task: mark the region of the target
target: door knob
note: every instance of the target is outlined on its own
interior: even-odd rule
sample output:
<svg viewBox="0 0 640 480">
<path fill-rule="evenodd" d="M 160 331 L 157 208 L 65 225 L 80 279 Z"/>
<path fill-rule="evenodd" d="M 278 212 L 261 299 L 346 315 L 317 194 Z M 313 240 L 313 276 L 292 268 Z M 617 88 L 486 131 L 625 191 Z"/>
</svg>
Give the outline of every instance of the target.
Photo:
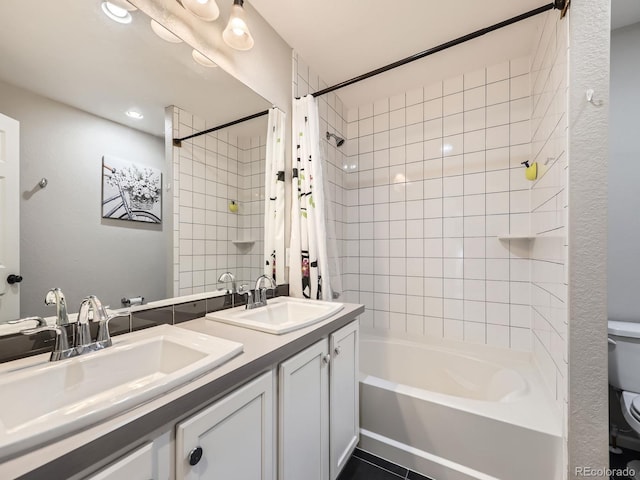
<svg viewBox="0 0 640 480">
<path fill-rule="evenodd" d="M 7 278 L 7 282 L 11 285 L 12 285 L 16 283 L 20 283 L 23 279 L 23 277 L 19 275 L 14 274 L 10 274 Z"/>
</svg>

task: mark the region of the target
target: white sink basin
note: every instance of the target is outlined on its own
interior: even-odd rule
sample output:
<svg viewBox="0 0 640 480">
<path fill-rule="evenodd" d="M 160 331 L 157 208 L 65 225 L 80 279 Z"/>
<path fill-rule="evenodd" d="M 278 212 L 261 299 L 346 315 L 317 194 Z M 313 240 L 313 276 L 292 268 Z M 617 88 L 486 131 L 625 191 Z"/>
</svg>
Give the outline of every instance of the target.
<svg viewBox="0 0 640 480">
<path fill-rule="evenodd" d="M 139 405 L 185 383 L 225 362 L 243 351 L 242 344 L 168 325 L 164 325 L 112 338 L 113 346 L 104 350 L 57 362 L 47 362 L 48 354 L 39 356 L 43 358 L 38 364 L 10 371 L 10 363 L 0 374 L 0 458 L 77 430 Z"/>
<path fill-rule="evenodd" d="M 274 334 L 284 334 L 308 326 L 332 316 L 343 308 L 343 303 L 307 300 L 290 297 L 278 297 L 269 300 L 266 306 L 248 310 L 244 306 L 210 313 L 205 316 L 212 320 Z"/>
</svg>

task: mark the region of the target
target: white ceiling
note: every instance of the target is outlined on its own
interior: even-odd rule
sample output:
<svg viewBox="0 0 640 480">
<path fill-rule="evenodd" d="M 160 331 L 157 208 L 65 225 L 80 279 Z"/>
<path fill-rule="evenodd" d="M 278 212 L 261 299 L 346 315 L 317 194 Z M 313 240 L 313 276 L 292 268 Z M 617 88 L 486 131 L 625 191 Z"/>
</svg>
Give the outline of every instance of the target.
<svg viewBox="0 0 640 480">
<path fill-rule="evenodd" d="M 204 68 L 191 59 L 191 49 L 185 44 L 170 44 L 157 37 L 150 29 L 149 19 L 139 11 L 133 12 L 133 23 L 123 26 L 109 19 L 102 13 L 99 0 L 62 0 L 38 2 L 38 7 L 34 10 L 33 2 L 21 0 L 1 0 L 0 8 L 0 79 L 102 117 L 160 136 L 164 135 L 164 106 L 176 105 L 207 120 L 207 126 L 216 126 L 269 108 L 271 104 L 219 68 Z M 132 108 L 139 109 L 146 117 L 140 121 L 131 120 L 123 113 Z"/>
<path fill-rule="evenodd" d="M 454 2 L 426 0 L 282 0 L 251 0 L 252 4 L 259 12 L 321 77 L 327 84 L 332 85 L 351 78 L 546 4 L 545 0 L 458 0 Z M 456 47 L 456 54 L 452 56 L 450 49 L 339 91 L 339 97 L 349 106 L 357 105 L 380 98 L 380 92 L 387 94 L 398 93 L 434 80 L 444 79 L 476 68 L 529 54 L 533 47 L 536 28 L 542 17 L 538 16 Z"/>
<path fill-rule="evenodd" d="M 32 2 L 21 0 L 1 0 L 0 8 L 0 79 L 106 118 L 157 135 L 163 135 L 164 106 L 177 105 L 207 120 L 208 126 L 221 124 L 268 108 L 269 103 L 220 69 L 207 69 L 193 63 L 188 45 L 164 43 L 150 31 L 148 17 L 135 11 L 132 25 L 118 25 L 102 14 L 99 0 L 39 2 L 37 15 L 33 13 Z M 544 4 L 544 0 L 458 0 L 453 9 L 450 2 L 415 0 L 250 0 L 257 10 L 329 85 L 342 81 Z M 397 93 L 486 65 L 529 54 L 540 16 L 453 48 L 456 54 L 439 53 L 341 90 L 339 94 L 348 106 L 361 105 L 385 95 Z M 612 0 L 612 29 L 640 21 L 640 0 Z M 136 107 L 146 115 L 143 121 L 129 120 L 122 112 Z"/>
<path fill-rule="evenodd" d="M 291 0 L 250 0 L 256 9 L 300 55 L 328 85 L 336 84 L 471 32 L 549 3 L 544 0 L 459 0 L 453 2 L 426 0 Z M 338 94 L 347 106 L 361 105 L 380 98 L 381 94 L 390 95 L 508 59 L 529 55 L 534 45 L 536 29 L 543 16 L 537 16 L 458 46 L 340 90 Z M 640 21 L 640 0 L 612 0 L 612 28 L 617 28 Z"/>
</svg>

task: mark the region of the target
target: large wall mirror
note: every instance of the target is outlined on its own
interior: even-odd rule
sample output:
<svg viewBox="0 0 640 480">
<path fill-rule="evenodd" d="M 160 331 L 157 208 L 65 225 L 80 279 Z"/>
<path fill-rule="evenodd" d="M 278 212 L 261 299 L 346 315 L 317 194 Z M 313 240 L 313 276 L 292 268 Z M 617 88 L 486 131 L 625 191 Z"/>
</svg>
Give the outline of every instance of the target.
<svg viewBox="0 0 640 480">
<path fill-rule="evenodd" d="M 181 136 L 219 125 L 268 109 L 272 104 L 223 71 L 194 61 L 191 48 L 184 43 L 168 43 L 152 31 L 149 18 L 139 11 L 131 12 L 131 23 L 118 23 L 105 16 L 99 0 L 40 2 L 36 14 L 29 1 L 3 0 L 0 4 L 0 113 L 20 122 L 19 177 L 0 178 L 1 194 L 9 182 L 19 183 L 19 211 L 12 209 L 0 221 L 0 230 L 9 228 L 9 216 L 19 218 L 19 265 L 9 266 L 11 254 L 0 259 L 6 268 L 0 281 L 6 283 L 5 273 L 22 276 L 22 283 L 3 285 L 0 298 L 0 322 L 31 315 L 51 316 L 56 312 L 43 304 L 46 290 L 58 286 L 65 292 L 70 311 L 76 311 L 83 296 L 94 293 L 112 308 L 119 308 L 123 297 L 144 296 L 147 302 L 183 294 L 198 293 L 222 287 L 216 281 L 221 272 L 233 271 L 240 281 L 253 279 L 263 271 L 262 237 L 266 116 L 200 137 L 176 149 L 164 136 Z M 161 224 L 103 218 L 102 205 L 103 157 L 162 172 Z M 143 119 L 127 117 L 129 110 L 143 115 Z"/>
</svg>

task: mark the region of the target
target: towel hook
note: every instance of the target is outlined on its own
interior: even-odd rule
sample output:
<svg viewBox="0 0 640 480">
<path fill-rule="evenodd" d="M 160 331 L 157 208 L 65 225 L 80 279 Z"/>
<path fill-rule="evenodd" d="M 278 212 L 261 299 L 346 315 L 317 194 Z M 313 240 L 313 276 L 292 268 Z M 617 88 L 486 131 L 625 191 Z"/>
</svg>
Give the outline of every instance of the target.
<svg viewBox="0 0 640 480">
<path fill-rule="evenodd" d="M 586 92 L 586 99 L 587 101 L 595 106 L 602 106 L 604 101 L 600 100 L 595 100 L 594 97 L 594 93 L 595 93 L 593 89 L 588 89 Z"/>
</svg>

